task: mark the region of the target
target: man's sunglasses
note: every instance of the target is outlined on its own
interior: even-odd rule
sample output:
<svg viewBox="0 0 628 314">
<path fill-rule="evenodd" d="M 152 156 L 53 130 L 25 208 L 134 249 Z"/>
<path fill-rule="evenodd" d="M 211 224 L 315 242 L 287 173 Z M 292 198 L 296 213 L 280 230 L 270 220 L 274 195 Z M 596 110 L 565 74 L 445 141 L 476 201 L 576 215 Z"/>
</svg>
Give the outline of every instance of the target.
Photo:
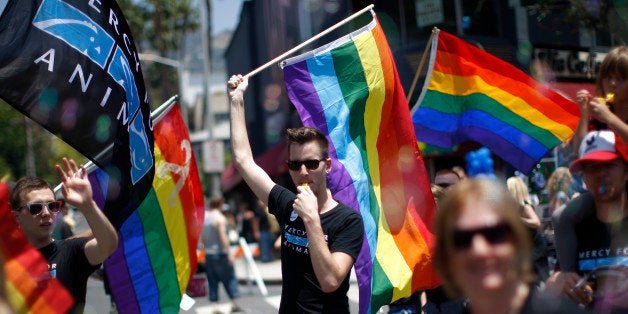
<svg viewBox="0 0 628 314">
<path fill-rule="evenodd" d="M 47 207 L 50 212 L 55 213 L 60 211 L 63 205 L 63 201 L 59 200 L 51 202 L 35 203 L 30 203 L 22 206 L 18 209 L 20 210 L 23 208 L 28 208 L 29 213 L 32 215 L 38 215 L 42 213 L 44 206 Z"/>
<path fill-rule="evenodd" d="M 327 159 L 314 159 L 310 160 L 305 160 L 301 161 L 297 160 L 287 160 L 286 162 L 289 169 L 293 171 L 298 171 L 300 170 L 302 165 L 305 165 L 308 170 L 314 170 L 318 168 L 321 161 L 325 161 Z"/>
<path fill-rule="evenodd" d="M 478 234 L 482 235 L 489 243 L 494 245 L 504 243 L 511 237 L 513 232 L 511 228 L 507 223 L 501 223 L 494 226 L 481 228 L 470 230 L 454 230 L 453 237 L 453 242 L 454 248 L 461 250 L 465 250 L 471 247 L 472 240 L 475 235 Z"/>
</svg>

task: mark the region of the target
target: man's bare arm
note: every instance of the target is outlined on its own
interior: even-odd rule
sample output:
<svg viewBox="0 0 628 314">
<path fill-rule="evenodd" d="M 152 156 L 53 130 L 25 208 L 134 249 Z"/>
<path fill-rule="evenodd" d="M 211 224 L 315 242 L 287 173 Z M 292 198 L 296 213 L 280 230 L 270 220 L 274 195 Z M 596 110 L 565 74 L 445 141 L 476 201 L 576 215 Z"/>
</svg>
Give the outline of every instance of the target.
<svg viewBox="0 0 628 314">
<path fill-rule="evenodd" d="M 228 93 L 230 101 L 231 142 L 233 153 L 233 161 L 235 167 L 256 196 L 266 204 L 271 190 L 275 184 L 266 172 L 256 164 L 253 157 L 246 126 L 244 102 L 243 96 L 248 86 L 248 78 L 238 75 L 233 75 L 228 82 Z"/>
<path fill-rule="evenodd" d="M 62 192 L 66 201 L 71 205 L 77 208 L 85 217 L 90 227 L 94 238 L 88 241 L 84 248 L 85 254 L 90 264 L 96 265 L 101 263 L 114 252 L 118 244 L 118 237 L 115 229 L 94 201 L 91 186 L 86 171 L 83 167 L 79 168 L 74 161 L 63 158 L 65 169 L 56 164 L 56 169 L 62 180 Z"/>
</svg>

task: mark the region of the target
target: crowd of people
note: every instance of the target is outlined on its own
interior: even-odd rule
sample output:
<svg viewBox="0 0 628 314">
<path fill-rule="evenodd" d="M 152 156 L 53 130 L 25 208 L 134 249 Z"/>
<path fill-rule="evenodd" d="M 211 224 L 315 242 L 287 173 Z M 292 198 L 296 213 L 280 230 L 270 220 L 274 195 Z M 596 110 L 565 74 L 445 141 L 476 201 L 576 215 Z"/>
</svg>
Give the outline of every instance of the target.
<svg viewBox="0 0 628 314">
<path fill-rule="evenodd" d="M 548 196 L 546 207 L 542 208 L 531 197 L 528 186 L 521 174 L 502 179 L 498 177 L 467 178 L 460 167 L 438 170 L 433 178 L 432 192 L 438 205 L 434 229 L 436 240 L 434 264 L 444 284 L 436 288 L 418 292 L 387 307 L 390 313 L 574 313 L 592 311 L 603 313 L 628 311 L 628 268 L 623 265 L 628 258 L 628 203 L 626 198 L 628 149 L 624 143 L 628 137 L 628 85 L 628 51 L 625 46 L 610 50 L 600 69 L 597 86 L 597 98 L 584 91 L 577 94 L 582 118 L 571 144 L 578 148 L 577 156 L 570 166 L 556 168 L 545 186 Z M 332 237 L 321 242 L 321 235 L 336 235 L 329 229 L 341 224 L 346 233 L 342 238 L 359 239 L 357 224 L 347 211 L 339 221 L 331 222 L 324 219 L 346 207 L 334 201 L 329 192 L 324 174 L 330 170 L 331 163 L 327 154 L 327 140 L 312 128 L 288 129 L 290 175 L 297 189 L 296 194 L 274 183 L 253 160 L 246 131 L 243 94 L 248 84 L 246 76 L 234 75 L 228 83 L 231 106 L 231 131 L 235 165 L 253 192 L 277 219 L 281 230 L 282 275 L 290 280 L 284 281 L 280 312 L 344 312 L 348 310 L 344 283 L 360 248 L 351 249 L 347 242 L 339 246 Z M 573 176 L 582 178 L 587 190 L 580 195 L 573 190 Z"/>
<path fill-rule="evenodd" d="M 436 203 L 434 264 L 443 285 L 416 293 L 389 306 L 390 313 L 575 313 L 591 311 L 597 313 L 628 313 L 628 97 L 628 46 L 611 49 L 600 67 L 595 96 L 589 91 L 578 91 L 577 98 L 581 111 L 581 120 L 571 144 L 577 151 L 577 157 L 566 166 L 555 168 L 546 184 L 547 204 L 542 208 L 533 199 L 526 182 L 520 174 L 504 178 L 467 178 L 462 168 L 440 169 L 432 179 L 432 190 Z M 209 199 L 200 242 L 205 255 L 204 269 L 209 283 L 209 299 L 217 312 L 218 286 L 221 282 L 228 293 L 233 312 L 243 311 L 237 301 L 240 296 L 233 266 L 233 253 L 228 249 L 240 237 L 259 244 L 259 260 L 266 262 L 280 256 L 283 280 L 279 313 L 349 313 L 349 273 L 361 249 L 365 230 L 360 213 L 333 198 L 326 178 L 332 167 L 327 138 L 315 128 L 301 127 L 287 130 L 289 173 L 297 191 L 278 185 L 254 160 L 246 128 L 244 99 L 248 78 L 234 74 L 228 82 L 233 163 L 259 202 L 252 204 L 242 201 L 234 212 L 225 206 L 225 200 L 218 195 Z M 67 288 L 76 302 L 72 311 L 81 312 L 85 302 L 87 279 L 118 246 L 116 230 L 95 203 L 85 169 L 65 158 L 56 168 L 62 182 L 62 200 L 57 198 L 51 186 L 39 177 L 23 177 L 12 186 L 9 199 L 16 221 L 28 240 L 47 259 L 50 272 Z M 80 212 L 89 223 L 90 231 L 74 236 L 74 223 L 69 205 Z M 574 178 L 582 178 L 586 192 L 574 191 Z M 279 255 L 272 251 L 279 246 Z"/>
</svg>

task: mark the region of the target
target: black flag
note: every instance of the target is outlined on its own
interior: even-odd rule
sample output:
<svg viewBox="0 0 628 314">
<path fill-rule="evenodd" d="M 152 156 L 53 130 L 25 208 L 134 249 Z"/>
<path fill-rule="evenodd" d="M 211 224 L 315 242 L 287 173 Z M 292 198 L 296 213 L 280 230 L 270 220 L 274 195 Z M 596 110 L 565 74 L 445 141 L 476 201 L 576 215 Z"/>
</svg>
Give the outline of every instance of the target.
<svg viewBox="0 0 628 314">
<path fill-rule="evenodd" d="M 12 106 L 66 142 L 107 172 L 110 177 L 104 211 L 116 227 L 120 227 L 128 215 L 144 198 L 151 187 L 154 173 L 153 136 L 149 105 L 138 56 L 128 25 L 117 3 L 112 0 L 10 0 L 0 18 L 0 97 Z"/>
</svg>

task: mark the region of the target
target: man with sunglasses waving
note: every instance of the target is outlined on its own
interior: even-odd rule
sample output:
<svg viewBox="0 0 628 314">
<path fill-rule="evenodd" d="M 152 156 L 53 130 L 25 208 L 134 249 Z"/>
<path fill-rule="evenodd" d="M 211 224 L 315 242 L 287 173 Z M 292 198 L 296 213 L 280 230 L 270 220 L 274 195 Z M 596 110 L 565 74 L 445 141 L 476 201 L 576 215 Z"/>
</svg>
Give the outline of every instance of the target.
<svg viewBox="0 0 628 314">
<path fill-rule="evenodd" d="M 73 296 L 75 304 L 69 313 L 82 313 L 85 304 L 87 280 L 91 273 L 100 267 L 101 263 L 116 250 L 118 242 L 117 233 L 112 225 L 95 203 L 92 197 L 92 190 L 85 169 L 77 166 L 74 161 L 63 158 L 65 169 L 56 164 L 56 169 L 62 180 L 62 193 L 65 201 L 82 212 L 90 226 L 93 237 L 74 237 L 60 241 L 54 241 L 52 235 L 56 215 L 61 209 L 63 202 L 56 200 L 52 187 L 45 180 L 35 177 L 25 177 L 18 180 L 11 191 L 10 204 L 18 223 L 31 245 L 38 249 L 46 259 L 51 276 L 56 277 Z"/>
<path fill-rule="evenodd" d="M 358 212 L 334 200 L 327 184 L 327 175 L 331 170 L 331 160 L 328 156 L 328 142 L 325 136 L 316 129 L 305 127 L 287 130 L 289 157 L 287 164 L 298 194 L 276 184 L 263 169 L 254 162 L 246 127 L 243 95 L 248 85 L 248 78 L 235 74 L 229 79 L 228 84 L 230 102 L 231 138 L 234 165 L 258 199 L 268 205 L 269 212 L 277 217 L 281 230 L 282 294 L 279 313 L 349 313 L 348 296 L 350 270 L 359 253 L 362 244 L 364 229 L 361 216 Z"/>
</svg>

